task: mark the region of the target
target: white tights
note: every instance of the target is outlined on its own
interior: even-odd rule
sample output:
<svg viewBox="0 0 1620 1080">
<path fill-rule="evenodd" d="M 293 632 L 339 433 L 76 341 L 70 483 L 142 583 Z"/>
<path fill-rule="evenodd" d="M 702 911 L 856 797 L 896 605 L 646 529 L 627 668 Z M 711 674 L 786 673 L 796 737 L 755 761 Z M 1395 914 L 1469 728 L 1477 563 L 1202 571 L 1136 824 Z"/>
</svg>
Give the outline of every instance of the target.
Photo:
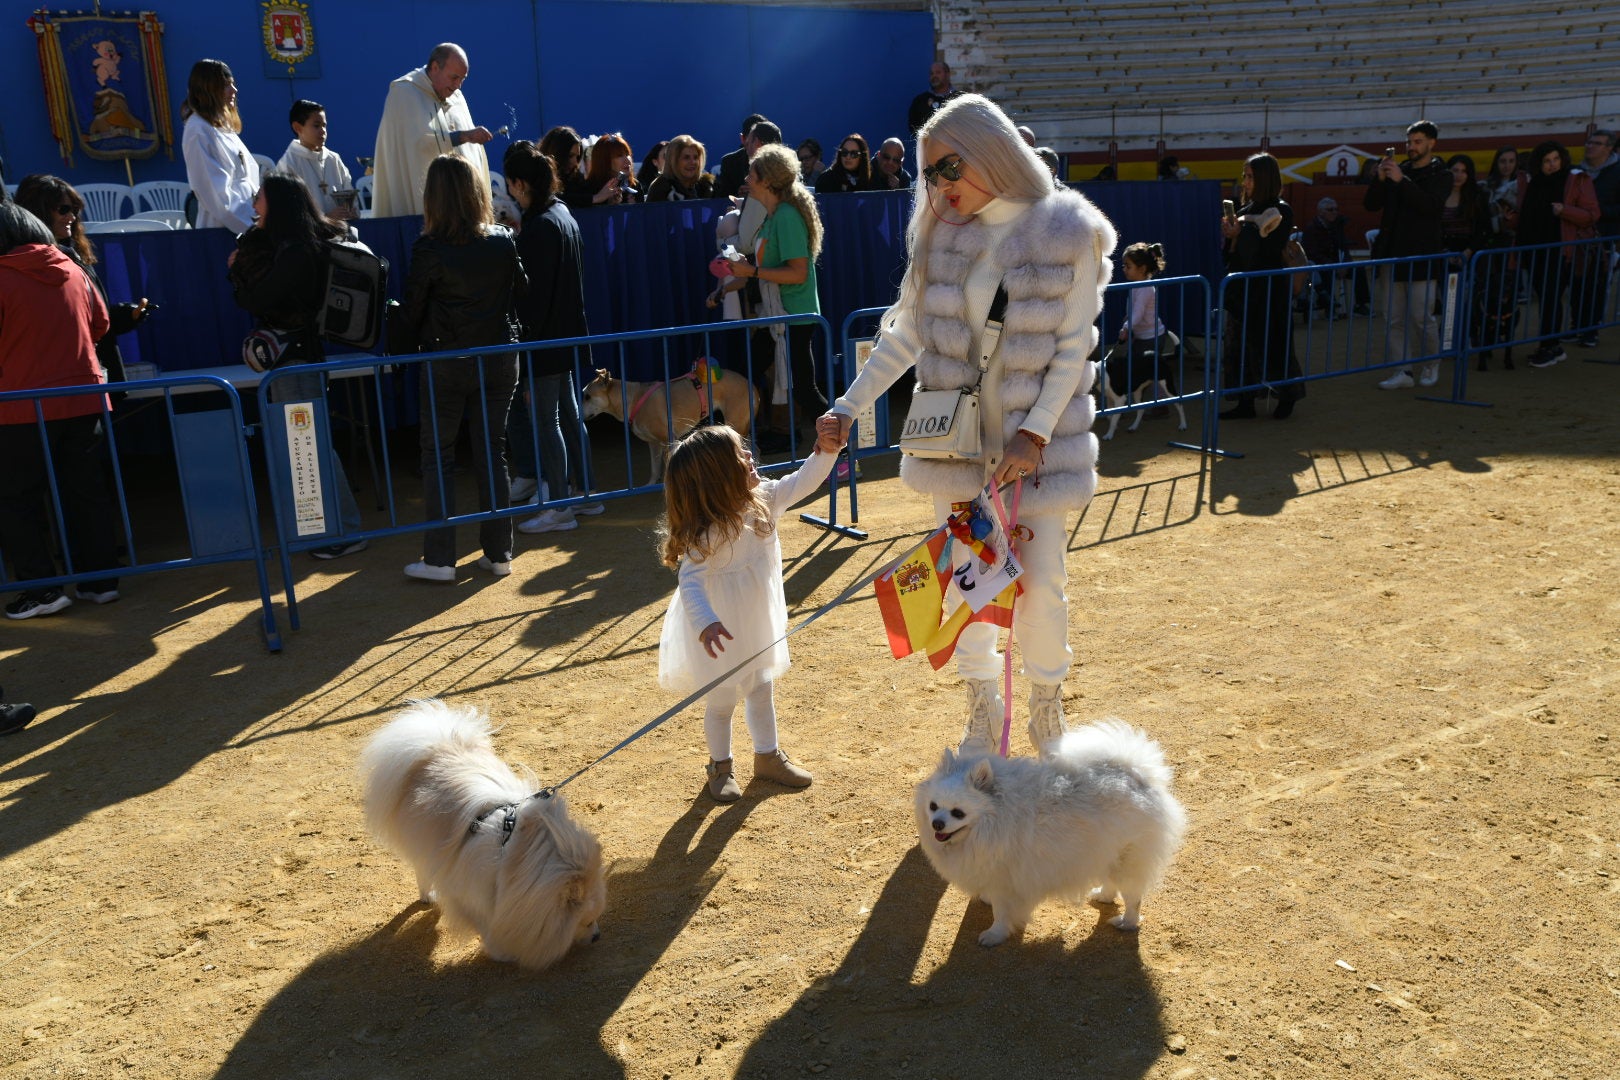
<svg viewBox="0 0 1620 1080">
<path fill-rule="evenodd" d="M 720 686 L 711 691 L 705 699 L 704 732 L 712 760 L 721 761 L 731 758 L 732 717 L 737 704 L 738 692 L 734 686 Z M 767 681 L 757 686 L 744 697 L 745 718 L 756 753 L 771 753 L 779 747 L 774 702 L 774 683 Z"/>
</svg>

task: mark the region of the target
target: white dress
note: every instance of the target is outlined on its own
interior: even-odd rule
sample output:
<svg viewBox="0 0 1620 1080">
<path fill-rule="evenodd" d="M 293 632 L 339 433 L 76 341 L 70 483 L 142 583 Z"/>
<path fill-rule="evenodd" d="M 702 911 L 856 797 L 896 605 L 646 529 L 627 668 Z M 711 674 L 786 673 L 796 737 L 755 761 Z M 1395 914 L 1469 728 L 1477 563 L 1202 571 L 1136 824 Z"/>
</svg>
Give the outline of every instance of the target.
<svg viewBox="0 0 1620 1080">
<path fill-rule="evenodd" d="M 787 643 L 781 639 L 787 631 L 781 549 L 775 524 L 789 508 L 815 492 L 828 476 L 837 455 L 816 452 L 795 472 L 777 480 L 763 479 L 759 490 L 771 513 L 772 529 L 762 538 L 747 523 L 731 545 L 716 550 L 705 560 L 683 557 L 679 569 L 679 582 L 663 622 L 659 654 L 659 679 L 661 687 L 686 695 L 762 649 L 766 650 L 724 681 L 743 695 L 786 672 L 790 665 Z M 720 640 L 726 650 L 710 659 L 698 638 L 702 630 L 716 621 L 723 623 L 733 640 Z"/>
</svg>

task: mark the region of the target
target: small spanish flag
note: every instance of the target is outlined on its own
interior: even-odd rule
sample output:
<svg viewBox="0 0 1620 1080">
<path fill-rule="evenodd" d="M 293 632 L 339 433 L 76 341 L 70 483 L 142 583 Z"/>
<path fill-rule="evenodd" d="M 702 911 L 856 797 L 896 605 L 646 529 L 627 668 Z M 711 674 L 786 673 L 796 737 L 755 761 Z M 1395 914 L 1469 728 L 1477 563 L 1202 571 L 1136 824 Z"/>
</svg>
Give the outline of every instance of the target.
<svg viewBox="0 0 1620 1080">
<path fill-rule="evenodd" d="M 924 542 L 907 554 L 890 570 L 876 579 L 874 586 L 892 654 L 898 660 L 920 649 L 926 650 L 940 629 L 946 588 L 949 583 L 949 566 L 942 573 L 938 568 L 947 544 L 947 529 L 942 526 L 930 535 Z"/>
<path fill-rule="evenodd" d="M 976 612 L 965 602 L 959 604 L 949 618 L 941 624 L 926 646 L 928 658 L 933 669 L 938 670 L 948 662 L 953 654 L 963 630 L 971 623 L 990 623 L 1007 629 L 1012 626 L 1015 597 L 1022 585 L 1015 580 L 991 601 Z"/>
</svg>

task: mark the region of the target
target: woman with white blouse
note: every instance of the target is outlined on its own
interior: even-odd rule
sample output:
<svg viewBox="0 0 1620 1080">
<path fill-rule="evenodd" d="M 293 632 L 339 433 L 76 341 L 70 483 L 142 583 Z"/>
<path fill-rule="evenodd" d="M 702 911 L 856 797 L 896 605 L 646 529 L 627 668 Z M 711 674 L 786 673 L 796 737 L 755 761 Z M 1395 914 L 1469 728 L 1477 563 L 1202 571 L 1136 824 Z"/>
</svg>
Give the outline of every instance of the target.
<svg viewBox="0 0 1620 1080">
<path fill-rule="evenodd" d="M 240 235 L 253 224 L 253 201 L 260 185 L 259 166 L 240 138 L 241 120 L 236 108 L 237 89 L 230 68 L 220 60 L 204 59 L 193 64 L 188 81 L 188 94 L 181 110 L 184 126 L 182 147 L 189 185 L 198 200 L 197 228 L 222 227 Z"/>
</svg>

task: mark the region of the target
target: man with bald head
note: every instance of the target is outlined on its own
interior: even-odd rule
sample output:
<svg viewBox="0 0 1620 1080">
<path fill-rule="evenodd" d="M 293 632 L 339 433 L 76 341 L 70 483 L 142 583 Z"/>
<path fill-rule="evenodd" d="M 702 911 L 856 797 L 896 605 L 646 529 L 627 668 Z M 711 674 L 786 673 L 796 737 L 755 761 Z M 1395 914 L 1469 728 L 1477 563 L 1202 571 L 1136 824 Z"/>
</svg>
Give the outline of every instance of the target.
<svg viewBox="0 0 1620 1080">
<path fill-rule="evenodd" d="M 445 153 L 465 157 L 488 187 L 489 170 L 483 146 L 493 137 L 490 131 L 474 124 L 461 88 L 470 71 L 466 52 L 454 43 L 442 43 L 433 49 L 426 64 L 391 82 L 375 144 L 372 212 L 376 218 L 422 214 L 422 193 L 427 170 L 434 158 Z"/>
</svg>

